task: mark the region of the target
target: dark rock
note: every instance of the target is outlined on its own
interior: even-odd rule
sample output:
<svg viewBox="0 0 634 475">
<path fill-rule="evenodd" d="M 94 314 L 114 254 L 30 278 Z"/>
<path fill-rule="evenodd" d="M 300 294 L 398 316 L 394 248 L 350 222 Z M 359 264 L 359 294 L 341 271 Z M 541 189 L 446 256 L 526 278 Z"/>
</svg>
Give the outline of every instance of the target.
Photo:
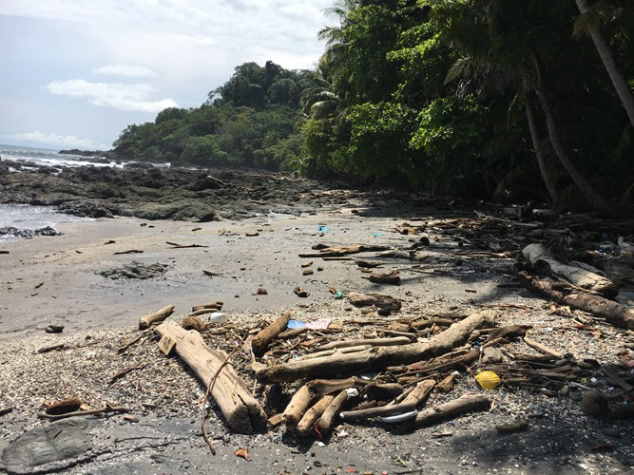
<svg viewBox="0 0 634 475">
<path fill-rule="evenodd" d="M 136 162 L 132 161 L 134 162 L 128 162 L 124 164 L 125 168 L 150 169 L 153 168 L 155 167 L 151 163 L 143 162 Z"/>
<path fill-rule="evenodd" d="M 64 213 L 82 217 L 99 218 L 103 217 L 112 218 L 113 216 L 112 212 L 106 208 L 89 201 L 81 201 L 77 202 L 68 202 L 64 203 L 58 207 L 58 211 Z"/>
<path fill-rule="evenodd" d="M 109 269 L 97 273 L 102 276 L 113 280 L 126 279 L 134 279 L 145 280 L 161 276 L 168 270 L 169 266 L 164 264 L 157 263 L 149 265 L 145 265 L 134 261 L 132 263 L 121 267 Z"/>
<path fill-rule="evenodd" d="M 2 460 L 4 467 L 9 473 L 24 474 L 39 471 L 43 466 L 75 458 L 91 450 L 93 446 L 91 437 L 88 432 L 93 423 L 86 420 L 65 420 L 36 428 L 23 434 L 6 447 L 2 454 Z"/>
<path fill-rule="evenodd" d="M 27 239 L 31 239 L 37 236 L 57 236 L 62 234 L 58 232 L 53 228 L 49 226 L 33 230 L 29 229 L 20 229 L 13 227 L 6 227 L 0 228 L 0 236 L 10 236 L 23 238 Z"/>
</svg>

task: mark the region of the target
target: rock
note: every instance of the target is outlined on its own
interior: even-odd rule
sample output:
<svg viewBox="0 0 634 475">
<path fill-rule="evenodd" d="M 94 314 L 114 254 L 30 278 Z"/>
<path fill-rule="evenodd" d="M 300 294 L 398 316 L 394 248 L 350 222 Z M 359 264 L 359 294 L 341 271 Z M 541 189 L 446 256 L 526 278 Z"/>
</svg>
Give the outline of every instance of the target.
<svg viewBox="0 0 634 475">
<path fill-rule="evenodd" d="M 10 473 L 23 474 L 44 471 L 57 471 L 69 466 L 71 464 L 51 465 L 60 462 L 74 459 L 91 450 L 93 446 L 92 441 L 88 431 L 93 423 L 86 420 L 72 419 L 74 420 L 64 420 L 36 428 L 23 434 L 7 446 L 2 453 L 2 461 L 5 469 Z M 44 470 L 44 466 L 48 467 Z"/>
<path fill-rule="evenodd" d="M 121 267 L 109 269 L 98 272 L 102 277 L 108 278 L 113 280 L 126 279 L 135 279 L 144 280 L 162 276 L 168 269 L 168 265 L 157 263 L 149 265 L 145 265 L 134 261 L 132 263 Z"/>
<path fill-rule="evenodd" d="M 45 330 L 46 333 L 50 333 L 54 334 L 58 333 L 62 333 L 64 329 L 64 325 L 59 325 L 51 324 L 46 327 Z"/>
<path fill-rule="evenodd" d="M 112 218 L 113 216 L 112 212 L 106 208 L 89 201 L 81 201 L 77 202 L 66 202 L 58 207 L 58 211 L 80 217 L 99 218 L 105 217 Z"/>
<path fill-rule="evenodd" d="M 216 219 L 216 211 L 204 203 L 199 202 L 193 201 L 183 201 L 169 204 L 145 203 L 138 208 L 132 210 L 132 214 L 138 218 L 152 220 L 164 219 L 183 220 L 188 220 L 193 219 L 200 222 L 212 221 Z"/>
<path fill-rule="evenodd" d="M 47 227 L 39 228 L 34 230 L 28 229 L 20 229 L 13 227 L 6 227 L 0 228 L 0 236 L 10 236 L 23 238 L 27 239 L 31 239 L 37 236 L 57 236 L 62 234 L 58 232 L 53 228 L 47 225 Z"/>
</svg>

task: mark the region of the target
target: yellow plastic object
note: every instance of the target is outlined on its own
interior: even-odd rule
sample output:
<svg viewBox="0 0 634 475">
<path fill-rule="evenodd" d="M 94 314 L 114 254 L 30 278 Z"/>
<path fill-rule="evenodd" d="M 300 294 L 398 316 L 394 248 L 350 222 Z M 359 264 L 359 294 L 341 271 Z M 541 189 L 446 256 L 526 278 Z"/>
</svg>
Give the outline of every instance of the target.
<svg viewBox="0 0 634 475">
<path fill-rule="evenodd" d="M 483 389 L 489 390 L 493 390 L 498 387 L 501 382 L 500 378 L 495 372 L 491 371 L 483 371 L 476 375 L 475 379 Z"/>
</svg>

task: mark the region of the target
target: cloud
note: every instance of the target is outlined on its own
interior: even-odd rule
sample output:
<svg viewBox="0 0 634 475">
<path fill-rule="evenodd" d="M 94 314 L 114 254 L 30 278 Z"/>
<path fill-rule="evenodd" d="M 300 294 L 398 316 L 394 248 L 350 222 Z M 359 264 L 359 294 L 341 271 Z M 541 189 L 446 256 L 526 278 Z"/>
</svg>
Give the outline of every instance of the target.
<svg viewBox="0 0 634 475">
<path fill-rule="evenodd" d="M 156 77 L 158 74 L 149 68 L 143 66 L 139 66 L 120 64 L 108 65 L 97 68 L 93 71 L 96 74 L 102 75 L 117 76 L 133 78 L 149 78 Z"/>
<path fill-rule="evenodd" d="M 148 100 L 155 90 L 152 86 L 145 84 L 103 83 L 91 82 L 80 79 L 63 81 L 52 81 L 47 86 L 48 92 L 57 95 L 86 98 L 93 104 L 97 106 L 108 107 L 125 111 L 135 111 L 155 113 L 169 107 L 178 107 L 177 103 L 173 99 Z"/>
<path fill-rule="evenodd" d="M 4 137 L 21 143 L 26 142 L 34 143 L 63 148 L 97 149 L 108 149 L 109 147 L 103 144 L 98 144 L 89 139 L 86 139 L 74 136 L 64 136 L 52 133 L 46 133 L 39 131 L 34 131 L 28 132 L 1 135 Z"/>
</svg>

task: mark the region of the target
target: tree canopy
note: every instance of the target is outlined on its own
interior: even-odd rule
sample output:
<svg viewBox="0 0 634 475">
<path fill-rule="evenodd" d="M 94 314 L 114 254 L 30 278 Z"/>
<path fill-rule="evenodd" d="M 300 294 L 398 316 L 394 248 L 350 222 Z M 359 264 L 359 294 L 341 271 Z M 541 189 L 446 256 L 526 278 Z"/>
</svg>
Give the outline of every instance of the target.
<svg viewBox="0 0 634 475">
<path fill-rule="evenodd" d="M 336 22 L 319 33 L 327 45 L 315 71 L 289 71 L 269 61 L 264 67 L 252 62 L 238 66 L 228 82 L 211 92 L 205 105 L 192 110 L 168 109 L 159 114 L 154 123 L 128 126 L 116 143 L 117 152 L 134 157 L 209 165 L 234 164 L 292 169 L 314 176 L 338 176 L 365 182 L 398 185 L 439 193 L 450 192 L 485 198 L 549 201 L 558 208 L 593 207 L 605 212 L 616 204 L 630 204 L 634 193 L 633 138 L 634 51 L 630 32 L 634 31 L 634 9 L 628 0 L 562 0 L 557 2 L 486 0 L 341 0 L 331 10 Z"/>
</svg>

